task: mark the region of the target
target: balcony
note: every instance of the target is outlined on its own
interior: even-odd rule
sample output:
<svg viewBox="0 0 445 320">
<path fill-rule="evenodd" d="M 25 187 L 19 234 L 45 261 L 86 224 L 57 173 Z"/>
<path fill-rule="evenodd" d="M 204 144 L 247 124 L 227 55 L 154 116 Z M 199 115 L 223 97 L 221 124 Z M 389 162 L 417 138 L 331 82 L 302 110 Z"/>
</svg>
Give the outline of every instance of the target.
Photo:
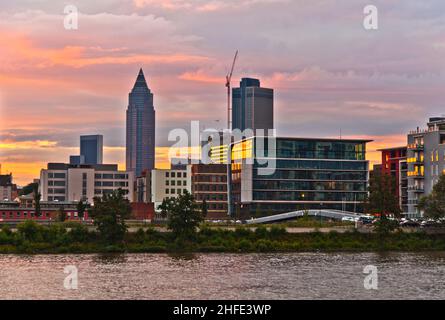
<svg viewBox="0 0 445 320">
<path fill-rule="evenodd" d="M 408 189 L 408 191 L 411 191 L 417 193 L 424 193 L 424 187 L 420 186 L 409 186 Z"/>
<path fill-rule="evenodd" d="M 422 156 L 420 157 L 415 157 L 409 158 L 407 159 L 407 163 L 412 164 L 423 164 L 424 162 L 424 157 Z"/>
<path fill-rule="evenodd" d="M 410 150 L 416 151 L 420 151 L 424 149 L 424 144 L 410 144 L 406 147 Z"/>
</svg>

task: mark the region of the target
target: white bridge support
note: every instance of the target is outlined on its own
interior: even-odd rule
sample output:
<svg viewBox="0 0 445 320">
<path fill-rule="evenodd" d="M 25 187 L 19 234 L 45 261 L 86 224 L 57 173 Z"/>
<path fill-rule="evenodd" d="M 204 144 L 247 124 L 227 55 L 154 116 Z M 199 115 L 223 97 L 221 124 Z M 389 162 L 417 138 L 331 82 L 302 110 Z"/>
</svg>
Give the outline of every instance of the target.
<svg viewBox="0 0 445 320">
<path fill-rule="evenodd" d="M 336 210 L 323 209 L 325 210 L 303 210 L 286 213 L 269 216 L 254 219 L 246 220 L 245 223 L 248 224 L 257 224 L 268 223 L 286 220 L 290 220 L 295 218 L 302 217 L 306 214 L 309 216 L 322 217 L 340 220 L 344 217 L 348 217 L 355 218 L 360 217 L 362 214 L 351 212 Z"/>
</svg>

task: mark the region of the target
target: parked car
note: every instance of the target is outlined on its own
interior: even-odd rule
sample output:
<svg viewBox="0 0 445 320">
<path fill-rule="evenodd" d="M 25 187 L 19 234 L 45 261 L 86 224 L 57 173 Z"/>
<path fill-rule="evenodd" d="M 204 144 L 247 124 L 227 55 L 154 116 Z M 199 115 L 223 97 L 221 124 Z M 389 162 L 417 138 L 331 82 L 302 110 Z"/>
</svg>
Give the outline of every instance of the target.
<svg viewBox="0 0 445 320">
<path fill-rule="evenodd" d="M 373 217 L 369 216 L 360 216 L 358 220 L 358 221 L 363 223 L 365 225 L 372 224 L 374 220 Z"/>
<path fill-rule="evenodd" d="M 400 226 L 403 227 L 410 227 L 415 228 L 420 226 L 421 225 L 417 222 L 410 220 L 405 220 L 407 219 L 400 221 Z"/>
<path fill-rule="evenodd" d="M 424 220 L 426 221 L 421 221 L 423 222 L 419 225 L 423 228 L 436 227 L 441 225 L 437 222 L 433 220 Z"/>
<path fill-rule="evenodd" d="M 359 219 L 358 218 L 345 216 L 346 217 L 342 217 L 341 221 L 344 222 L 355 222 Z"/>
</svg>

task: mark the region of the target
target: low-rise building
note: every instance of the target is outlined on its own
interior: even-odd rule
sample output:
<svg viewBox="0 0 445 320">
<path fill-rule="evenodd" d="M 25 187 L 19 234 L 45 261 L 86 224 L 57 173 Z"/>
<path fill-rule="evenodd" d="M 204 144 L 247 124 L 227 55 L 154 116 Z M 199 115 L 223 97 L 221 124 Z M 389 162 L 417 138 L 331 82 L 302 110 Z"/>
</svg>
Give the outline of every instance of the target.
<svg viewBox="0 0 445 320">
<path fill-rule="evenodd" d="M 21 221 L 25 220 L 50 221 L 56 221 L 61 210 L 63 210 L 66 216 L 66 220 L 80 220 L 77 210 L 77 202 L 53 201 L 40 201 L 40 214 L 37 214 L 33 203 L 33 195 L 30 194 L 25 196 L 21 196 L 18 201 L 0 201 L 0 221 Z M 88 210 L 85 210 L 83 218 L 85 220 L 89 220 Z"/>
<path fill-rule="evenodd" d="M 13 182 L 12 174 L 9 174 L 5 175 L 0 175 L 0 200 L 13 200 L 17 197 L 18 193 L 17 191 L 17 187 Z"/>
<path fill-rule="evenodd" d="M 247 218 L 255 216 L 264 216 L 300 210 L 315 209 L 330 209 L 355 212 L 363 212 L 363 204 L 367 195 L 367 186 L 369 178 L 369 163 L 366 159 L 366 144 L 371 140 L 280 137 L 252 137 L 232 144 L 231 149 L 230 184 L 231 206 L 230 210 L 232 215 Z"/>
<path fill-rule="evenodd" d="M 87 201 L 92 203 L 94 197 L 100 197 L 116 190 L 121 189 L 126 193 L 126 198 L 133 202 L 134 184 L 134 173 L 130 171 L 119 171 L 117 164 L 76 165 L 60 163 L 49 163 L 46 169 L 41 169 L 39 190 L 43 201 L 58 201 L 62 202 L 71 201 Z"/>
<path fill-rule="evenodd" d="M 207 206 L 207 219 L 225 219 L 229 218 L 228 214 L 227 191 L 227 164 L 194 164 L 191 166 L 192 182 L 192 193 L 197 203 L 201 206 L 205 199 Z"/>
<path fill-rule="evenodd" d="M 151 198 L 149 202 L 153 202 L 156 211 L 161 203 L 162 204 L 163 200 L 169 198 L 174 198 L 188 191 L 191 194 L 191 166 L 188 166 L 184 169 L 155 169 L 151 171 L 150 190 L 151 188 Z M 147 182 L 147 178 L 145 178 L 145 190 L 148 190 Z M 143 194 L 142 190 L 140 194 Z"/>
</svg>

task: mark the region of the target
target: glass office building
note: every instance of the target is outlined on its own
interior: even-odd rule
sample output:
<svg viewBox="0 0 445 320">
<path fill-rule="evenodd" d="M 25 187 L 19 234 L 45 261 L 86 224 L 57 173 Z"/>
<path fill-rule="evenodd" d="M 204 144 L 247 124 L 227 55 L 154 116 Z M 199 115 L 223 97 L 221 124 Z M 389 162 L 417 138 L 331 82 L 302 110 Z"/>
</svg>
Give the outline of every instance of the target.
<svg viewBox="0 0 445 320">
<path fill-rule="evenodd" d="M 99 164 L 103 163 L 103 135 L 85 135 L 80 137 L 80 157 L 71 159 L 75 162 L 80 162 L 76 164 L 92 164 L 90 165 Z"/>
<path fill-rule="evenodd" d="M 240 83 L 240 88 L 233 88 L 232 93 L 232 129 L 238 129 L 242 131 L 249 129 L 255 130 L 260 129 L 266 130 L 274 128 L 274 93 L 273 89 L 265 88 L 261 87 L 259 79 L 243 78 Z"/>
<path fill-rule="evenodd" d="M 358 212 L 363 212 L 363 203 L 366 199 L 369 176 L 369 164 L 366 160 L 366 144 L 369 140 L 293 138 L 278 137 L 273 138 L 253 137 L 246 140 L 232 144 L 231 179 L 231 192 L 232 214 L 238 214 L 242 216 L 261 216 L 308 209 L 331 209 Z"/>
<path fill-rule="evenodd" d="M 133 88 L 129 95 L 129 103 L 126 114 L 127 118 L 126 129 L 126 170 L 135 172 L 136 176 L 140 176 L 144 170 L 150 171 L 154 169 L 155 159 L 155 111 L 153 103 L 153 95 L 151 91 L 148 87 L 142 69 L 141 69 L 138 75 L 137 79 Z"/>
</svg>

